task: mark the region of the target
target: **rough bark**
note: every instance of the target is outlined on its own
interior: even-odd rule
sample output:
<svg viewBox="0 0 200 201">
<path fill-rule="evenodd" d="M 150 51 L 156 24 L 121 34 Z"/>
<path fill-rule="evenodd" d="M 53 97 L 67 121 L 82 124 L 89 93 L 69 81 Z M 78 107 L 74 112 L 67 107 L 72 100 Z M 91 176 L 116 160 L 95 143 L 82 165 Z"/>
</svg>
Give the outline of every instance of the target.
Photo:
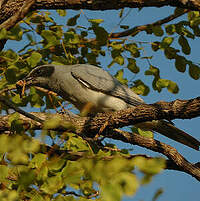
<svg viewBox="0 0 200 201">
<path fill-rule="evenodd" d="M 31 10 L 44 9 L 79 9 L 100 10 L 104 10 L 119 9 L 127 7 L 132 8 L 151 7 L 155 7 L 170 6 L 184 8 L 191 10 L 200 10 L 200 1 L 196 0 L 122 0 L 108 0 L 104 1 L 100 0 L 49 0 L 35 0 L 35 4 L 31 5 Z M 0 24 L 1 24 L 9 18 L 14 15 L 20 10 L 23 5 L 29 3 L 30 0 L 4 0 L 1 5 L 0 8 Z"/>
<path fill-rule="evenodd" d="M 34 121 L 40 122 L 41 123 L 49 118 L 54 118 L 58 117 L 61 118 L 62 122 L 66 121 L 76 125 L 73 129 L 80 134 L 84 132 L 89 133 L 93 136 L 94 134 L 98 133 L 101 128 L 101 132 L 106 131 L 110 129 L 119 128 L 126 126 L 132 125 L 143 122 L 148 121 L 164 119 L 168 120 L 181 119 L 191 119 L 200 116 L 200 97 L 188 100 L 177 100 L 170 102 L 166 102 L 162 101 L 152 104 L 141 104 L 136 107 L 114 112 L 98 113 L 97 115 L 90 117 L 80 117 L 76 115 L 75 117 L 68 115 L 51 114 L 41 113 L 34 113 L 35 118 L 29 115 L 31 113 L 27 113 L 20 109 L 14 106 L 11 101 L 6 100 L 2 95 L 0 101 L 4 104 L 13 109 L 24 116 L 26 116 L 30 119 L 35 120 L 30 123 L 35 124 Z M 4 131 L 4 127 L 1 127 L 0 123 L 0 131 Z M 1 120 L 8 121 L 3 119 L 8 117 L 1 117 Z"/>
<path fill-rule="evenodd" d="M 94 137 L 99 134 L 105 137 L 118 140 L 135 145 L 141 146 L 164 155 L 172 162 L 171 166 L 179 170 L 189 174 L 195 178 L 200 181 L 200 170 L 199 165 L 193 164 L 188 161 L 174 148 L 166 144 L 156 140 L 150 138 L 146 138 L 142 136 L 136 134 L 123 131 L 115 128 L 117 128 L 145 121 L 156 119 L 165 119 L 172 120 L 176 118 L 183 119 L 190 119 L 195 117 L 200 116 L 200 97 L 189 100 L 177 100 L 170 102 L 160 102 L 153 104 L 149 105 L 145 104 L 137 106 L 136 108 L 132 108 L 122 111 L 106 113 L 100 113 L 93 117 L 82 117 L 69 115 L 38 113 L 30 113 L 33 115 L 40 118 L 43 122 L 44 121 L 52 118 L 55 119 L 61 118 L 56 128 L 46 128 L 44 129 L 65 130 L 72 131 L 76 133 L 81 136 L 90 138 Z M 23 122 L 25 129 L 42 129 L 42 123 L 36 121 L 31 119 L 24 116 L 25 113 L 19 117 Z M 11 130 L 8 124 L 9 116 L 0 116 L 0 133 Z"/>
</svg>

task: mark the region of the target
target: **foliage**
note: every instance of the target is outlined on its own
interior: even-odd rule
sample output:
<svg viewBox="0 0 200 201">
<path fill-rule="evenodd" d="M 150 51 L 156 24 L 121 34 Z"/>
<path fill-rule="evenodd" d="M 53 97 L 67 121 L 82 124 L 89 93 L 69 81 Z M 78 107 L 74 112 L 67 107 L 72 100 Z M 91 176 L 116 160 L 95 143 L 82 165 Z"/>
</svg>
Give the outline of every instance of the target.
<svg viewBox="0 0 200 201">
<path fill-rule="evenodd" d="M 49 200 L 61 201 L 68 200 L 79 200 L 116 201 L 121 200 L 123 195 L 133 195 L 140 186 L 149 183 L 154 175 L 160 172 L 165 166 L 164 161 L 158 158 L 148 159 L 141 157 L 130 158 L 129 150 L 120 150 L 113 144 L 107 144 L 103 147 L 92 144 L 72 133 L 42 130 L 39 136 L 53 148 L 49 150 L 41 145 L 43 144 L 35 139 L 38 133 L 31 130 L 26 131 L 19 120 L 18 114 L 13 114 L 9 121 L 12 129 L 12 137 L 5 134 L 0 135 L 0 180 L 1 184 L 0 199 L 9 201 L 22 200 L 36 200 L 40 201 Z M 175 81 L 162 78 L 160 74 L 161 68 L 151 65 L 151 57 L 146 57 L 143 53 L 144 49 L 139 42 L 125 38 L 114 40 L 110 39 L 110 32 L 104 28 L 102 19 L 88 19 L 88 26 L 82 26 L 78 23 L 83 14 L 78 14 L 68 19 L 66 25 L 58 24 L 53 14 L 45 11 L 29 13 L 21 24 L 17 25 L 9 31 L 2 29 L 0 33 L 0 38 L 21 42 L 22 38 L 26 43 L 16 52 L 10 48 L 0 52 L 0 70 L 1 76 L 0 89 L 13 86 L 17 80 L 22 79 L 33 68 L 38 65 L 50 63 L 59 64 L 65 64 L 88 63 L 100 66 L 100 57 L 110 58 L 109 69 L 116 63 L 121 67 L 116 73 L 116 77 L 121 83 L 129 85 L 136 93 L 146 96 L 152 89 L 161 92 L 165 87 L 171 93 L 179 93 L 179 88 Z M 146 34 L 154 34 L 158 39 L 147 44 L 152 50 L 152 54 L 160 50 L 167 60 L 174 60 L 174 65 L 178 72 L 185 73 L 188 67 L 191 78 L 196 80 L 200 78 L 200 69 L 199 65 L 190 61 L 188 57 L 191 53 L 190 40 L 200 36 L 200 19 L 199 12 L 189 12 L 187 20 L 163 26 L 149 26 L 146 30 Z M 25 96 L 21 98 L 17 91 L 5 94 L 18 106 L 24 107 L 29 104 L 33 107 L 37 107 L 44 111 L 58 107 L 63 100 L 57 97 L 50 98 L 45 93 L 31 87 Z M 134 75 L 140 73 L 141 68 L 138 64 L 140 60 L 147 60 L 149 67 L 145 72 L 145 77 L 153 76 L 152 87 L 147 85 L 144 80 L 138 79 L 131 84 L 124 76 L 124 71 L 128 69 L 128 73 Z M 59 9 L 60 18 L 66 19 L 67 13 Z M 1 104 L 1 113 L 9 113 L 8 108 Z M 136 175 L 137 169 L 143 174 L 141 179 Z M 48 126 L 55 126 L 55 122 L 46 122 Z M 161 194 L 159 190 L 153 199 L 155 200 Z M 127 29 L 128 25 L 121 25 L 121 29 Z M 150 133 L 140 133 L 152 137 Z M 82 154 L 80 158 L 76 156 L 76 153 Z M 179 49 L 175 48 L 175 44 L 179 44 Z M 59 155 L 56 150 L 62 151 Z M 119 16 L 123 16 L 122 10 Z"/>
</svg>

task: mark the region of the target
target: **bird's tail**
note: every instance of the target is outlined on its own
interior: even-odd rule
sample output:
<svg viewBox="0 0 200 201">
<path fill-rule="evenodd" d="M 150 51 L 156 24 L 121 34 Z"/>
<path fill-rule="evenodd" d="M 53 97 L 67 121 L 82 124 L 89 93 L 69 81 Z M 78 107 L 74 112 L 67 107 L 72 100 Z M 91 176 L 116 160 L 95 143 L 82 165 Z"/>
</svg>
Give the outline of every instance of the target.
<svg viewBox="0 0 200 201">
<path fill-rule="evenodd" d="M 167 137 L 185 145 L 197 150 L 199 150 L 200 144 L 200 142 L 196 139 L 190 135 L 183 131 L 177 128 L 172 124 L 169 122 L 162 120 L 156 121 L 158 120 L 155 120 L 150 122 L 150 121 L 137 124 L 136 125 L 137 127 L 145 129 L 145 130 L 148 129 L 155 131 Z"/>
</svg>

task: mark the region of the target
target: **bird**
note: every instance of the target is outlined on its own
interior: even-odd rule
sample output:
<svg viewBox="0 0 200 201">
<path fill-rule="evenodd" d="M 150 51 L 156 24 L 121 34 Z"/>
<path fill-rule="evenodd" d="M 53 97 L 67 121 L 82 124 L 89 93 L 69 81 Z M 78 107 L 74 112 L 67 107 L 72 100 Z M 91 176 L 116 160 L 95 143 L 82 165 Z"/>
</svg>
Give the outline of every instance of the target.
<svg viewBox="0 0 200 201">
<path fill-rule="evenodd" d="M 68 101 L 74 105 L 81 112 L 88 103 L 92 105 L 91 109 L 92 113 L 104 112 L 109 111 L 117 111 L 126 109 L 131 107 L 135 107 L 146 102 L 138 95 L 131 90 L 128 86 L 122 84 L 114 77 L 106 71 L 99 67 L 93 65 L 87 64 L 61 65 L 49 64 L 45 64 L 34 68 L 22 81 L 27 83 L 27 85 L 32 86 L 36 86 L 41 87 L 56 93 L 64 99 Z M 169 138 L 185 145 L 194 149 L 199 150 L 200 142 L 196 139 L 190 135 L 176 127 L 170 122 L 166 120 L 152 120 L 154 121 L 149 121 L 135 124 L 136 127 L 157 132 Z M 16 84 L 19 85 L 20 81 Z"/>
</svg>

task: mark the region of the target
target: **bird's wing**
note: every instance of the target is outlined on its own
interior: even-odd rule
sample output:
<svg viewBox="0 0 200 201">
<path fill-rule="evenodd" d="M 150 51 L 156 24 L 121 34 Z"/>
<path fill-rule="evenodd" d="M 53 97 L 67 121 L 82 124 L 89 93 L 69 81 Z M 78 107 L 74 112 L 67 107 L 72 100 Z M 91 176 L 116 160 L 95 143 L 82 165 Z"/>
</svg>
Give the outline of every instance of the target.
<svg viewBox="0 0 200 201">
<path fill-rule="evenodd" d="M 136 94 L 130 89 L 126 86 L 121 84 L 116 78 L 112 77 L 109 73 L 102 69 L 98 67 L 92 65 L 84 64 L 86 65 L 80 64 L 82 65 L 77 65 L 72 68 L 71 71 L 72 76 L 80 82 L 86 87 L 96 91 L 100 91 L 106 94 L 117 97 L 123 100 L 128 104 L 135 106 L 144 103 L 144 101 Z"/>
</svg>

